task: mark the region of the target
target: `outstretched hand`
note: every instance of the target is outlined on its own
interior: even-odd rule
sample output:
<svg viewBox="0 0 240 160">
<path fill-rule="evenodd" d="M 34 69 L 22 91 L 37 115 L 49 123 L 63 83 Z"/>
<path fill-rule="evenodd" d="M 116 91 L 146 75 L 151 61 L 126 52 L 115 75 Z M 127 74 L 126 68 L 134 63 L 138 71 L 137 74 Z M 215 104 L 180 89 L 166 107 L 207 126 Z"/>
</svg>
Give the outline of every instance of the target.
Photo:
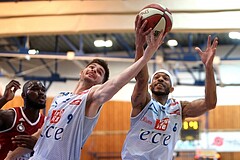
<svg viewBox="0 0 240 160">
<path fill-rule="evenodd" d="M 152 56 L 157 50 L 164 42 L 164 39 L 166 35 L 166 32 L 165 34 L 162 30 L 158 36 L 156 36 L 155 37 L 154 32 L 152 29 L 150 33 L 150 35 L 149 33 L 146 37 L 147 45 L 148 45 L 146 49 L 145 50 L 145 54 L 148 53 L 148 57 L 149 56 L 153 57 Z"/>
<path fill-rule="evenodd" d="M 19 89 L 20 89 L 20 84 L 19 82 L 15 80 L 11 80 L 6 87 L 4 93 L 3 97 L 4 97 L 6 101 L 9 101 L 13 99 L 16 91 Z"/>
<path fill-rule="evenodd" d="M 144 47 L 144 46 L 146 43 L 146 36 L 151 32 L 151 28 L 147 29 L 149 30 L 144 31 L 144 29 L 146 26 L 148 22 L 147 21 L 146 19 L 142 24 L 142 16 L 138 15 L 137 14 L 135 21 L 135 28 L 136 38 L 135 45 L 138 47 Z"/>
<path fill-rule="evenodd" d="M 212 45 L 211 42 L 211 35 L 209 35 L 208 38 L 207 47 L 205 51 L 203 51 L 198 47 L 195 48 L 195 49 L 199 54 L 203 63 L 205 66 L 209 66 L 213 64 L 213 60 L 216 52 L 216 49 L 218 44 L 218 40 L 217 36 L 216 38 L 214 38 Z"/>
</svg>

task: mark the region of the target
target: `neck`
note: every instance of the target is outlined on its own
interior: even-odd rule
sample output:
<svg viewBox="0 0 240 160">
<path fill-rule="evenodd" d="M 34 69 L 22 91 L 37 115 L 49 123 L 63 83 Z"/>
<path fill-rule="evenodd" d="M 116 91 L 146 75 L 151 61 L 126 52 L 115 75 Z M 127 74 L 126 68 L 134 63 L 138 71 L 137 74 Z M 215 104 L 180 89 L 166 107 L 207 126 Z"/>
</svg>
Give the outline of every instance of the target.
<svg viewBox="0 0 240 160">
<path fill-rule="evenodd" d="M 163 105 L 165 105 L 168 99 L 168 95 L 162 95 L 158 96 L 153 94 L 152 97 L 157 101 Z"/>
<path fill-rule="evenodd" d="M 92 87 L 93 86 L 87 83 L 81 83 L 83 82 L 79 80 L 76 87 L 75 88 L 73 93 L 76 94 L 77 94 L 83 91 Z"/>
<path fill-rule="evenodd" d="M 36 121 L 39 115 L 40 109 L 32 109 L 34 108 L 24 106 L 23 109 L 23 111 L 26 116 L 32 123 Z"/>
</svg>

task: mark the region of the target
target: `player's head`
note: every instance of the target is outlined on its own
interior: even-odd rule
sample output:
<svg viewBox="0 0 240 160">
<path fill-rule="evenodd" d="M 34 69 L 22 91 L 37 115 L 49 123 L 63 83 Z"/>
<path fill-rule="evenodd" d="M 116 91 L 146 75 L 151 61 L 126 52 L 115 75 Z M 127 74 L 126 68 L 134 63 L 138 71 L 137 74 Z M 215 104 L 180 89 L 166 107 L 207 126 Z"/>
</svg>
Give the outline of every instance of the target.
<svg viewBox="0 0 240 160">
<path fill-rule="evenodd" d="M 108 64 L 106 63 L 107 62 L 101 59 L 94 59 L 85 67 L 88 67 L 94 64 L 97 64 L 101 66 L 104 70 L 104 76 L 102 82 L 103 83 L 107 81 L 109 77 L 109 71 Z"/>
<path fill-rule="evenodd" d="M 157 71 L 151 76 L 150 83 L 150 88 L 153 94 L 158 95 L 167 95 L 172 92 L 173 92 L 174 88 L 173 87 L 174 82 L 173 80 L 173 76 L 168 71 L 164 69 L 161 69 Z"/>
<path fill-rule="evenodd" d="M 36 80 L 30 80 L 25 83 L 22 90 L 22 95 L 21 93 L 23 100 L 24 98 L 24 106 L 33 108 L 38 109 L 42 109 L 46 107 L 46 89 L 44 85 L 40 81 Z"/>
</svg>

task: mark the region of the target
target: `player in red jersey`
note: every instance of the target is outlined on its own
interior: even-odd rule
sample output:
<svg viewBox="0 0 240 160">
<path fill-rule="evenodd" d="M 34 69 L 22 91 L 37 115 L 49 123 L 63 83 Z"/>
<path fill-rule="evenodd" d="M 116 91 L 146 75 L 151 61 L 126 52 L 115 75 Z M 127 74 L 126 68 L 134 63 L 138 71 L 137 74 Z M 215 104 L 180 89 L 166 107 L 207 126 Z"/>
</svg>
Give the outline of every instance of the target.
<svg viewBox="0 0 240 160">
<path fill-rule="evenodd" d="M 7 155 L 9 151 L 13 151 L 18 145 L 12 143 L 11 138 L 20 135 L 31 135 L 41 128 L 44 122 L 44 115 L 40 113 L 40 109 L 45 108 L 46 100 L 46 89 L 40 81 L 33 80 L 25 83 L 23 87 L 21 95 L 24 101 L 24 107 L 14 107 L 6 110 L 0 109 L 0 156 L 0 160 L 3 160 Z M 0 99 L 0 108 L 1 108 L 9 101 L 13 99 L 17 90 L 20 89 L 20 84 L 17 80 L 13 80 L 8 83 L 5 89 L 3 96 Z M 24 145 L 29 148 L 33 148 L 35 143 L 32 138 L 28 138 Z M 25 160 L 29 158 L 30 154 L 21 157 L 20 160 Z"/>
</svg>

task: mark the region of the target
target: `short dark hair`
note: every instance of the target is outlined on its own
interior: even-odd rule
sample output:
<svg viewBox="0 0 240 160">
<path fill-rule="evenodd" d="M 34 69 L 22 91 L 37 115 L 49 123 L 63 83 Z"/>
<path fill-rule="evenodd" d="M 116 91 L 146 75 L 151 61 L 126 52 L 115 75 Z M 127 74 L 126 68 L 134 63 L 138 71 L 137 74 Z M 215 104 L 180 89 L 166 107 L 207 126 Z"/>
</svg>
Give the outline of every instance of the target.
<svg viewBox="0 0 240 160">
<path fill-rule="evenodd" d="M 103 67 L 105 71 L 104 80 L 103 78 L 103 83 L 105 83 L 109 78 L 109 70 L 107 62 L 101 59 L 94 59 L 86 66 L 89 66 L 91 64 L 96 63 Z"/>
<path fill-rule="evenodd" d="M 42 82 L 41 82 L 38 80 L 31 80 L 27 81 L 23 86 L 22 93 L 25 97 L 26 96 L 29 86 L 34 83 L 38 83 L 39 81 L 43 86 Z"/>
<path fill-rule="evenodd" d="M 22 95 L 23 93 L 25 97 L 26 95 L 27 91 L 30 84 L 31 82 L 32 84 L 33 80 L 30 80 L 26 82 L 23 86 Z"/>
</svg>

